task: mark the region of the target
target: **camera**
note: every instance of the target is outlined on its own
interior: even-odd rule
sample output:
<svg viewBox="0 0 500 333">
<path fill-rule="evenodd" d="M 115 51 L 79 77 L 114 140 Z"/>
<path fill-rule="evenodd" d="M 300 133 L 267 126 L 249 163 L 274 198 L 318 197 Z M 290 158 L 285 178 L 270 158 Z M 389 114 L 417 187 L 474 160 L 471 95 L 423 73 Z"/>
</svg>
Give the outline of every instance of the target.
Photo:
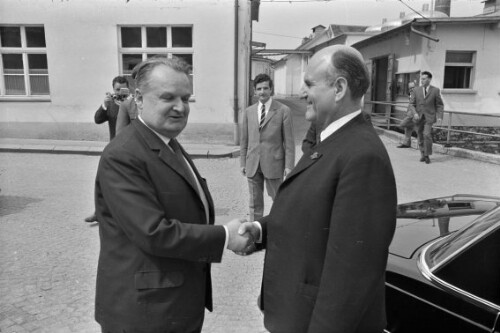
<svg viewBox="0 0 500 333">
<path fill-rule="evenodd" d="M 112 94 L 111 97 L 116 101 L 117 101 L 121 102 L 125 100 L 129 97 L 130 93 L 129 89 L 127 88 L 120 88 L 120 90 L 118 94 Z"/>
</svg>

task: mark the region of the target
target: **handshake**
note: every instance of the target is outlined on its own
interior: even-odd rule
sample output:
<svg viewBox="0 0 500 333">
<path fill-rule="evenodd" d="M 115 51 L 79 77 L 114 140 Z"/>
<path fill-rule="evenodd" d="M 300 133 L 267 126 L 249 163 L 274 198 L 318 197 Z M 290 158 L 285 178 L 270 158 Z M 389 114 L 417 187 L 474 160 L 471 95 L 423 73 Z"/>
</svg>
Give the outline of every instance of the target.
<svg viewBox="0 0 500 333">
<path fill-rule="evenodd" d="M 227 243 L 227 248 L 240 255 L 247 255 L 252 253 L 256 251 L 255 243 L 260 239 L 261 230 L 256 222 L 249 222 L 243 219 L 233 219 L 224 226 L 227 228 L 229 238 Z"/>
</svg>

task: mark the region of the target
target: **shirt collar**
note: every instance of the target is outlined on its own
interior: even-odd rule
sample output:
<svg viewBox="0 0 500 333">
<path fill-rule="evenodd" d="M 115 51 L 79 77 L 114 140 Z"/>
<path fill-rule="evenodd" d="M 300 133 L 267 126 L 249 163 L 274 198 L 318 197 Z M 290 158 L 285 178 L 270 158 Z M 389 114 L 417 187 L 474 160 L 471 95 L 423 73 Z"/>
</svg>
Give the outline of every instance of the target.
<svg viewBox="0 0 500 333">
<path fill-rule="evenodd" d="M 272 97 L 270 97 L 266 103 L 264 103 L 266 111 L 269 111 L 270 109 L 270 108 L 272 101 Z M 262 107 L 263 103 L 262 104 L 259 100 L 258 109 L 260 113 Z"/>
<path fill-rule="evenodd" d="M 329 125 L 321 132 L 320 137 L 320 141 L 323 141 L 343 126 L 358 115 L 361 114 L 361 110 L 356 111 L 340 118 L 333 122 Z"/>
<path fill-rule="evenodd" d="M 137 118 L 138 119 L 148 128 L 155 134 L 170 148 L 170 146 L 168 145 L 171 138 L 169 138 L 163 135 L 156 131 L 146 124 L 140 115 L 138 115 Z"/>
</svg>

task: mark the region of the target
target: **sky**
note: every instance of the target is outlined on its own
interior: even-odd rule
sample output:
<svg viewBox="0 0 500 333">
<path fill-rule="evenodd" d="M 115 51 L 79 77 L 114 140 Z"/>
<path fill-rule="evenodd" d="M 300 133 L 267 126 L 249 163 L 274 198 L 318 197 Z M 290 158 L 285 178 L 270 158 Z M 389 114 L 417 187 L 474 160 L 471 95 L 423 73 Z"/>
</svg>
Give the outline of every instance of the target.
<svg viewBox="0 0 500 333">
<path fill-rule="evenodd" d="M 405 4 L 421 12 L 424 3 L 430 4 L 434 1 L 406 0 L 402 1 L 396 0 L 276 0 L 261 0 L 259 11 L 259 22 L 253 22 L 253 41 L 266 43 L 266 49 L 294 49 L 300 45 L 303 37 L 309 36 L 312 32 L 312 28 L 320 24 L 326 27 L 330 24 L 373 25 L 381 24 L 384 17 L 389 21 L 398 19 L 400 12 L 413 13 Z M 484 4 L 479 0 L 451 0 L 451 17 L 472 16 L 481 14 Z"/>
</svg>

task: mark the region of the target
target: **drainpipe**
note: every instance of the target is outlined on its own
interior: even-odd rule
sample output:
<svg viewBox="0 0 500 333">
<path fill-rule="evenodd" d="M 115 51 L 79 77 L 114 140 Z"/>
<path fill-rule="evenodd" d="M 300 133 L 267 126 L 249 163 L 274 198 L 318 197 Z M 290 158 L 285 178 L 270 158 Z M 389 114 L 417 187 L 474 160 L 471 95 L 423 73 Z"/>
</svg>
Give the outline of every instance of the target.
<svg viewBox="0 0 500 333">
<path fill-rule="evenodd" d="M 234 144 L 239 146 L 239 124 L 238 120 L 239 116 L 239 110 L 238 87 L 238 56 L 239 50 L 238 45 L 239 35 L 239 31 L 238 24 L 239 26 L 238 11 L 238 0 L 235 0 L 234 5 L 234 26 L 235 24 L 234 31 L 234 98 L 233 96 L 234 102 L 233 108 L 234 116 L 233 114 L 234 130 Z"/>
<path fill-rule="evenodd" d="M 435 38 L 421 31 L 414 28 L 412 24 L 411 29 L 411 31 L 416 34 L 428 39 L 429 39 L 435 42 L 439 42 L 439 38 Z"/>
</svg>

